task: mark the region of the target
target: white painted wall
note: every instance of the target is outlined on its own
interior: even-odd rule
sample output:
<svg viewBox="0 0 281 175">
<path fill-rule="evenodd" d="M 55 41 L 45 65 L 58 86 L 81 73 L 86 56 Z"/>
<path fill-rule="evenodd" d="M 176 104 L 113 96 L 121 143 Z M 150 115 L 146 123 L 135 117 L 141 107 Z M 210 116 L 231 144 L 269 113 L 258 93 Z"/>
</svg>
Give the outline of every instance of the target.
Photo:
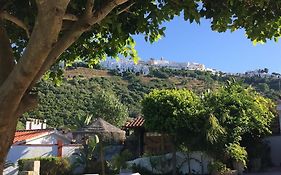
<svg viewBox="0 0 281 175">
<path fill-rule="evenodd" d="M 13 145 L 15 146 L 11 146 L 6 160 L 11 162 L 16 163 L 19 159 L 28 158 L 44 157 L 53 156 L 57 156 L 58 152 L 58 146 L 56 145 L 43 145 L 45 146 L 37 145 Z M 81 145 L 64 145 L 62 148 L 62 156 L 64 157 L 68 157 L 72 155 L 75 151 L 81 147 Z"/>
<path fill-rule="evenodd" d="M 27 158 L 46 157 L 53 156 L 57 156 L 58 152 L 58 146 L 56 145 L 43 145 L 45 146 L 39 145 L 13 145 L 10 149 L 6 160 L 15 164 L 15 166 L 14 167 L 10 167 L 4 170 L 4 175 L 14 175 L 18 174 L 18 172 L 17 161 L 21 159 Z M 64 145 L 62 148 L 62 157 L 71 157 L 71 155 L 75 152 L 79 151 L 79 149 L 83 146 L 79 145 Z"/>
<path fill-rule="evenodd" d="M 81 148 L 82 150 L 82 145 L 64 145 L 62 151 L 62 157 L 69 157 L 74 153 L 80 150 Z"/>
<path fill-rule="evenodd" d="M 43 137 L 28 141 L 27 144 L 57 144 L 57 139 L 52 133 L 51 135 L 47 135 Z"/>
<path fill-rule="evenodd" d="M 15 146 L 11 146 L 6 160 L 16 163 L 19 159 L 28 158 L 42 157 L 55 156 L 57 155 L 57 145 L 44 146 L 26 145 L 13 145 Z"/>
<path fill-rule="evenodd" d="M 55 133 L 52 133 L 47 135 L 31 140 L 27 141 L 26 144 L 57 144 L 57 141 L 60 140 L 64 143 L 62 144 L 70 144 L 70 141 L 65 138 L 60 136 Z"/>
<path fill-rule="evenodd" d="M 172 170 L 172 162 L 171 164 L 172 158 L 172 154 L 170 153 L 163 156 L 155 156 L 139 158 L 128 162 L 130 165 L 135 164 L 140 166 L 156 174 L 162 174 L 164 173 Z M 190 155 L 191 158 L 190 163 L 191 170 L 196 174 L 209 174 L 207 166 L 212 160 L 211 158 L 201 152 L 192 152 Z M 176 161 L 177 167 L 180 167 L 179 171 L 184 174 L 188 174 L 188 170 L 187 155 L 179 152 L 177 152 L 177 156 Z M 151 162 L 159 162 L 163 161 L 167 163 L 159 163 L 156 165 L 151 166 Z M 202 160 L 202 164 L 200 163 Z M 160 159 L 163 158 L 165 159 Z M 164 161 L 167 160 L 169 161 Z"/>
</svg>

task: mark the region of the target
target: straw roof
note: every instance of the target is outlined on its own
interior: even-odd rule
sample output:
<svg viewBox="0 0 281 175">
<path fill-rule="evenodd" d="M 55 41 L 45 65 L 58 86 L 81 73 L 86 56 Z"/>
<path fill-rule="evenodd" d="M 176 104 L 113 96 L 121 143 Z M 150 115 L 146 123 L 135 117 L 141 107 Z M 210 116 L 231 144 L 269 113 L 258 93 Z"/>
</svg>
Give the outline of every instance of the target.
<svg viewBox="0 0 281 175">
<path fill-rule="evenodd" d="M 107 122 L 101 118 L 95 118 L 91 124 L 85 127 L 81 128 L 80 132 L 91 134 L 96 134 L 100 136 L 102 140 L 109 140 L 124 141 L 125 139 L 125 131 L 124 131 L 113 125 Z"/>
</svg>

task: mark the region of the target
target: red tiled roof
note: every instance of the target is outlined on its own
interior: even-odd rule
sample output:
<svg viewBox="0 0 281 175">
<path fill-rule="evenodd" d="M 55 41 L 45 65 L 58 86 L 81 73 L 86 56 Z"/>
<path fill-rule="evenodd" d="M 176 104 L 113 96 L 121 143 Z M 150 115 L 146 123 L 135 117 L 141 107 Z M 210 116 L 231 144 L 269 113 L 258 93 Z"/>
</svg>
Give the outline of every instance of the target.
<svg viewBox="0 0 281 175">
<path fill-rule="evenodd" d="M 134 119 L 130 122 L 127 122 L 125 126 L 127 128 L 135 128 L 142 127 L 145 121 L 145 119 L 141 117 L 138 117 Z"/>
<path fill-rule="evenodd" d="M 48 133 L 52 130 L 46 129 L 40 129 L 38 130 L 22 130 L 16 131 L 15 136 L 13 142 L 14 143 L 21 142 L 32 139 L 33 138 L 35 138 Z"/>
</svg>

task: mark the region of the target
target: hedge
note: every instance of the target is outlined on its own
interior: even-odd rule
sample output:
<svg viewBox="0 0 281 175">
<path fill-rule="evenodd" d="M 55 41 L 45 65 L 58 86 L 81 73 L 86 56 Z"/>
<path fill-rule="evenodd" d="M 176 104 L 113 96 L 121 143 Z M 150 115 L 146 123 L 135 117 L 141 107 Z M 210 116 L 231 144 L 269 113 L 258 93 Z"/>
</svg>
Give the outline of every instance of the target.
<svg viewBox="0 0 281 175">
<path fill-rule="evenodd" d="M 21 159 L 18 161 L 19 171 L 22 171 L 23 169 L 24 164 L 28 161 L 33 160 L 33 161 L 37 160 L 40 161 L 40 175 L 67 175 L 71 174 L 71 168 L 70 163 L 66 158 L 52 157 L 40 157 L 36 158 L 26 159 Z"/>
</svg>

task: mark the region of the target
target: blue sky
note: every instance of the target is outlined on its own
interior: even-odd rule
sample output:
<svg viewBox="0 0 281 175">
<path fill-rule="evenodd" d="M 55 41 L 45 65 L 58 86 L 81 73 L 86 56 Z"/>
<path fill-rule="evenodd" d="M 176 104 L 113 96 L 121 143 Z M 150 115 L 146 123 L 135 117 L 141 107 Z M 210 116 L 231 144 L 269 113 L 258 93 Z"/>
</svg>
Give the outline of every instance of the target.
<svg viewBox="0 0 281 175">
<path fill-rule="evenodd" d="M 232 33 L 230 32 L 221 33 L 215 32 L 210 29 L 210 22 L 206 20 L 201 21 L 201 25 L 195 24 L 190 24 L 179 17 L 163 25 L 167 27 L 166 36 L 155 43 L 151 44 L 149 42 L 145 42 L 143 36 L 135 36 L 136 44 L 137 42 L 136 48 L 142 60 L 147 60 L 150 58 L 158 58 L 163 57 L 168 60 L 180 62 L 196 62 L 204 64 L 208 67 L 227 72 L 243 72 L 260 68 L 269 68 L 269 72 L 277 72 L 281 73 L 281 42 L 268 41 L 267 43 L 254 46 L 252 42 L 248 39 L 247 39 L 243 30 L 239 30 Z"/>
</svg>

